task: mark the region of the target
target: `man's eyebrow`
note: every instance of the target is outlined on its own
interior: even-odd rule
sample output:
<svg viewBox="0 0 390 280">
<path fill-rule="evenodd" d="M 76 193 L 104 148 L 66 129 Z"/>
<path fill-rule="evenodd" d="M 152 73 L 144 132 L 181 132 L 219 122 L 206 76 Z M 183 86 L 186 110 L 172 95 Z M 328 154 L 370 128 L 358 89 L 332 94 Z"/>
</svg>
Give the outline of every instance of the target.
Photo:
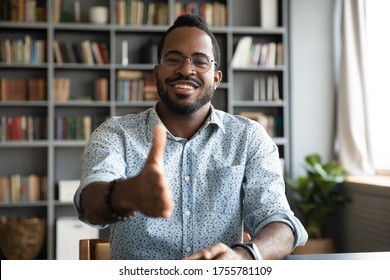
<svg viewBox="0 0 390 280">
<path fill-rule="evenodd" d="M 174 50 L 172 50 L 165 53 L 166 54 L 177 54 L 181 55 L 181 52 Z"/>
<path fill-rule="evenodd" d="M 171 50 L 167 52 L 166 51 L 165 55 L 169 54 L 173 54 L 184 55 L 179 51 L 175 50 Z M 205 53 L 201 52 L 195 52 L 191 54 L 191 56 L 196 55 L 205 55 L 210 56 Z"/>
</svg>

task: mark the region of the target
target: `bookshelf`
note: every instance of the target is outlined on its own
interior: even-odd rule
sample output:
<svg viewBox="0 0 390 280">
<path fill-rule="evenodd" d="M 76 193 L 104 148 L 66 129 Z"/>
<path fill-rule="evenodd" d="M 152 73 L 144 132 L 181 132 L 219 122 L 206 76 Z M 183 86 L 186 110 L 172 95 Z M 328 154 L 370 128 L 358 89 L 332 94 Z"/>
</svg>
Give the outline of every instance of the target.
<svg viewBox="0 0 390 280">
<path fill-rule="evenodd" d="M 123 97 L 120 81 L 127 75 L 131 75 L 146 88 L 150 89 L 148 78 L 156 62 L 155 48 L 162 34 L 172 24 L 178 13 L 208 11 L 212 8 L 219 13 L 206 13 L 212 29 L 221 47 L 223 80 L 214 97 L 213 104 L 216 108 L 235 114 L 249 114 L 252 118 L 270 117 L 278 127 L 271 132 L 285 164 L 285 173 L 289 172 L 290 153 L 289 130 L 288 0 L 278 0 L 278 26 L 264 28 L 260 26 L 260 0 L 223 0 L 217 5 L 215 1 L 206 1 L 208 9 L 195 5 L 193 1 L 181 0 L 142 1 L 145 19 L 134 22 L 118 12 L 118 3 L 126 4 L 120 0 L 101 0 L 89 1 L 63 0 L 62 12 L 54 12 L 57 1 L 35 0 L 37 19 L 32 20 L 31 15 L 12 19 L 0 17 L 0 41 L 3 47 L 5 41 L 20 41 L 22 46 L 25 42 L 45 42 L 40 54 L 29 54 L 34 60 L 11 60 L 2 50 L 0 58 L 0 79 L 6 84 L 15 79 L 44 81 L 34 99 L 28 99 L 30 89 L 26 89 L 26 98 L 17 98 L 8 90 L 0 100 L 0 122 L 2 134 L 0 141 L 0 176 L 9 176 L 16 174 L 23 176 L 35 174 L 43 178 L 41 188 L 45 190 L 38 201 L 0 202 L 1 215 L 16 216 L 39 216 L 47 219 L 47 231 L 45 243 L 38 259 L 56 259 L 56 220 L 61 217 L 75 215 L 72 203 L 59 201 L 58 183 L 62 180 L 78 180 L 81 174 L 81 156 L 88 134 L 107 117 L 139 112 L 154 105 L 153 90 L 146 99 L 142 96 L 137 98 Z M 277 65 L 246 65 L 232 68 L 231 63 L 239 41 L 249 35 L 253 42 L 263 44 L 273 42 L 283 44 L 283 62 Z M 9 118 L 21 118 L 36 117 L 44 124 L 39 137 L 14 140 L 7 138 L 4 131 Z M 85 40 L 105 47 L 106 57 L 92 59 L 81 58 L 76 49 Z M 272 76 L 277 82 L 279 99 L 260 99 L 260 82 Z M 88 11 L 93 6 L 103 6 L 108 8 L 108 23 L 90 24 Z M 55 42 L 64 43 L 61 63 L 56 56 Z M 147 16 L 146 7 L 156 3 L 153 20 Z M 102 232 L 103 237 L 108 232 Z"/>
</svg>

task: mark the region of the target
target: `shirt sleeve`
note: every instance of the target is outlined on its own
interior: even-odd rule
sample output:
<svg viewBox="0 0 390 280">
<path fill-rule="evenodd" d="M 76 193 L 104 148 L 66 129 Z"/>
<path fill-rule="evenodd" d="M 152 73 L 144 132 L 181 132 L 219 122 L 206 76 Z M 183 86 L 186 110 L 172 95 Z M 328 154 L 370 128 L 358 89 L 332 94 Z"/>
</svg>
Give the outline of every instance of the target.
<svg viewBox="0 0 390 280">
<path fill-rule="evenodd" d="M 251 129 L 250 138 L 247 142 L 248 148 L 248 154 L 244 182 L 244 193 L 243 210 L 245 226 L 249 229 L 252 235 L 254 235 L 271 222 L 281 222 L 290 226 L 295 236 L 294 246 L 304 245 L 307 239 L 307 235 L 306 231 L 301 223 L 293 213 L 287 200 L 285 192 L 285 184 L 282 173 L 277 146 L 268 135 L 263 127 L 257 124 L 252 124 Z"/>
<path fill-rule="evenodd" d="M 84 212 L 81 205 L 81 194 L 83 189 L 88 185 L 93 182 L 101 181 L 106 182 L 121 178 L 125 178 L 125 167 L 123 155 L 123 141 L 121 138 L 120 133 L 121 127 L 116 122 L 114 117 L 101 125 L 93 132 L 87 144 L 81 157 L 82 163 L 82 172 L 80 184 L 74 196 L 74 206 L 77 214 L 80 220 L 94 227 L 103 228 L 108 225 L 92 225 L 87 222 L 84 216 Z"/>
</svg>

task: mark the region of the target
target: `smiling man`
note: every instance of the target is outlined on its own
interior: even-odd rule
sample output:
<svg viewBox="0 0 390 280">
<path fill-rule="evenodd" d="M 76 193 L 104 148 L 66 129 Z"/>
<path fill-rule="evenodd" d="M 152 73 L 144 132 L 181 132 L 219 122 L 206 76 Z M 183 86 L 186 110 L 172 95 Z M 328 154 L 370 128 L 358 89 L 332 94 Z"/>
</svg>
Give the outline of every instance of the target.
<svg viewBox="0 0 390 280">
<path fill-rule="evenodd" d="M 93 226 L 102 228 L 110 225 L 111 259 L 280 259 L 288 255 L 295 246 L 304 245 L 307 235 L 301 224 L 290 209 L 285 194 L 277 147 L 260 124 L 251 120 L 214 109 L 211 102 L 215 90 L 221 82 L 222 73 L 219 69 L 220 61 L 220 51 L 217 41 L 200 16 L 185 15 L 178 18 L 163 36 L 158 48 L 159 63 L 154 69 L 160 99 L 154 107 L 136 115 L 132 114 L 111 118 L 94 131 L 84 151 L 81 184 L 75 195 L 75 206 L 81 220 Z M 242 243 L 244 226 L 253 239 L 248 243 Z"/>
</svg>

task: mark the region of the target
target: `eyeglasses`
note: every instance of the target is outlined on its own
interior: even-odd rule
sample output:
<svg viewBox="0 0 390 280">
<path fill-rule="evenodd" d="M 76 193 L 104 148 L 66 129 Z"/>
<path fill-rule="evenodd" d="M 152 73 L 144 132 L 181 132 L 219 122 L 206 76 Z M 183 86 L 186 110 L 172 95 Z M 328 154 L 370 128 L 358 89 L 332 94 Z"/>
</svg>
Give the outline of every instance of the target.
<svg viewBox="0 0 390 280">
<path fill-rule="evenodd" d="M 170 71 L 174 71 L 180 68 L 182 65 L 185 58 L 188 58 L 193 66 L 194 66 L 196 71 L 200 73 L 203 73 L 208 71 L 211 67 L 212 63 L 214 63 L 217 67 L 217 65 L 216 61 L 212 59 L 208 56 L 204 54 L 196 54 L 192 56 L 183 56 L 179 54 L 175 53 L 168 53 L 161 57 L 161 63 L 164 68 Z"/>
</svg>

